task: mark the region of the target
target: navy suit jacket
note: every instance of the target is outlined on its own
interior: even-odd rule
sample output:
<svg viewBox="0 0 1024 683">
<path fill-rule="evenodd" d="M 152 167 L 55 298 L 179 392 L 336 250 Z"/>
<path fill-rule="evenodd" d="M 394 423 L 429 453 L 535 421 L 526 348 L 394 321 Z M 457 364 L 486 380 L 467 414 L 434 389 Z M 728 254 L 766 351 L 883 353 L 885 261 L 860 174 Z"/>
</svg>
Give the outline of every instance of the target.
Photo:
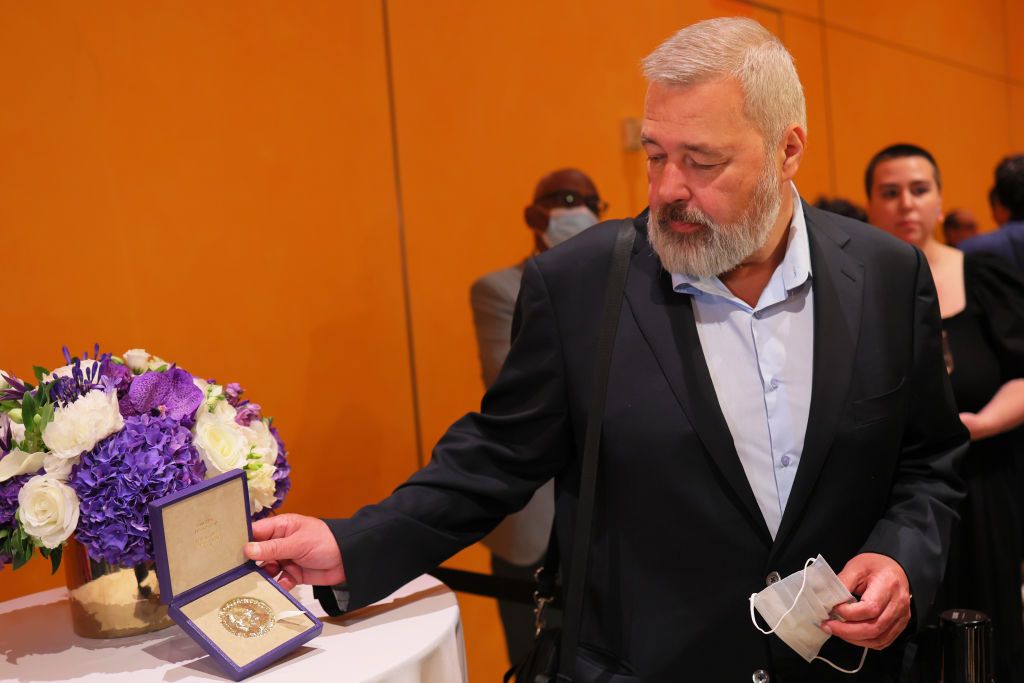
<svg viewBox="0 0 1024 683">
<path fill-rule="evenodd" d="M 847 677 L 818 662 L 807 664 L 775 636 L 762 636 L 750 623 L 747 596 L 764 588 L 769 573 L 791 574 L 821 552 L 837 572 L 857 553 L 876 552 L 896 558 L 909 576 L 915 613 L 924 615 L 942 575 L 949 531 L 962 490 L 958 467 L 968 436 L 958 419 L 942 357 L 938 300 L 922 253 L 875 228 L 805 206 L 812 257 L 815 317 L 812 398 L 803 455 L 777 537 L 772 539 L 745 476 L 711 381 L 700 343 L 689 296 L 676 293 L 646 238 L 646 212 L 633 221 L 637 234 L 610 371 L 593 538 L 575 682 L 744 681 L 761 669 L 774 681 L 892 681 L 903 657 L 899 647 L 870 655 L 860 676 Z M 616 224 L 602 224 L 526 262 L 511 350 L 497 380 L 483 398 L 481 410 L 457 420 L 436 446 L 430 463 L 381 503 L 363 508 L 351 519 L 328 521 L 342 551 L 352 609 L 373 602 L 484 536 L 506 515 L 522 507 L 541 483 L 556 477 L 556 530 L 564 559 L 571 545 L 587 409 L 606 279 L 616 233 Z M 861 650 L 832 638 L 822 653 L 849 669 L 857 664 Z"/>
<path fill-rule="evenodd" d="M 1005 224 L 995 231 L 977 236 L 961 242 L 958 246 L 964 253 L 973 254 L 989 254 L 1001 258 L 1011 264 L 1019 270 L 1024 271 L 1024 221 L 1012 221 Z"/>
</svg>

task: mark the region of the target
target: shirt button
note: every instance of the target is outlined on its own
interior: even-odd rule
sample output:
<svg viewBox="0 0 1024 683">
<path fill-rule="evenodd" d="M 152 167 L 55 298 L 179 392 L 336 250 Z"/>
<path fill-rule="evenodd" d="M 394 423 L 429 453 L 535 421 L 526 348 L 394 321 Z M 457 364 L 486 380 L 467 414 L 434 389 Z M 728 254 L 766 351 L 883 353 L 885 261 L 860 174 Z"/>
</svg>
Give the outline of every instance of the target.
<svg viewBox="0 0 1024 683">
<path fill-rule="evenodd" d="M 790 465 L 791 461 L 790 457 L 787 455 L 783 455 L 780 460 L 781 464 L 783 467 L 787 467 Z"/>
<path fill-rule="evenodd" d="M 781 580 L 780 574 L 776 571 L 773 571 L 769 574 L 768 574 L 765 580 L 767 587 Z"/>
<path fill-rule="evenodd" d="M 770 676 L 764 669 L 759 669 L 754 671 L 751 679 L 753 683 L 770 683 Z"/>
<path fill-rule="evenodd" d="M 773 390 L 777 389 L 779 383 L 777 379 L 772 379 L 769 384 L 770 388 Z"/>
</svg>

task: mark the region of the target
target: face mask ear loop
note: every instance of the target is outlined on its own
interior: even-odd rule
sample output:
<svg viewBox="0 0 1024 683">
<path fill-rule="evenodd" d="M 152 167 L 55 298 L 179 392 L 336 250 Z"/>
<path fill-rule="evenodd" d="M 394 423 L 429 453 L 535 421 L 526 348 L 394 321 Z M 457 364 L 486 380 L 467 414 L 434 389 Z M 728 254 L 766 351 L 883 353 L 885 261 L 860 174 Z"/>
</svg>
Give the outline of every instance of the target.
<svg viewBox="0 0 1024 683">
<path fill-rule="evenodd" d="M 859 672 L 863 666 L 866 660 L 866 656 L 869 648 L 865 647 L 859 664 L 855 669 L 849 670 L 842 668 L 825 658 L 818 656 L 814 658 L 822 661 L 840 672 L 847 674 L 855 674 Z"/>
<path fill-rule="evenodd" d="M 799 599 L 805 587 L 807 578 L 806 569 L 814 562 L 816 558 L 810 558 L 805 562 L 801 586 L 791 606 L 779 619 L 775 626 L 769 630 L 764 630 L 757 624 L 755 614 L 755 609 L 753 601 L 757 594 L 753 594 L 748 598 L 751 620 L 757 630 L 766 635 L 770 635 L 775 632 L 786 616 L 788 616 L 799 602 Z"/>
</svg>

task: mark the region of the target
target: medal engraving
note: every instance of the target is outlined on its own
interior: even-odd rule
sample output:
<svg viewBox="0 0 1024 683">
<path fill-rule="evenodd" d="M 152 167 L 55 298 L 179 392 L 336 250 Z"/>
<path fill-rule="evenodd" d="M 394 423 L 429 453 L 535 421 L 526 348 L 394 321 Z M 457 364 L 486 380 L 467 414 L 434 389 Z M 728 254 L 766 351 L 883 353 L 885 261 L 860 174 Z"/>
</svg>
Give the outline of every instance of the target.
<svg viewBox="0 0 1024 683">
<path fill-rule="evenodd" d="M 240 597 L 229 600 L 220 609 L 220 621 L 225 630 L 238 637 L 249 638 L 261 637 L 270 631 L 276 623 L 273 611 L 267 603 L 259 599 L 248 597 Z"/>
</svg>

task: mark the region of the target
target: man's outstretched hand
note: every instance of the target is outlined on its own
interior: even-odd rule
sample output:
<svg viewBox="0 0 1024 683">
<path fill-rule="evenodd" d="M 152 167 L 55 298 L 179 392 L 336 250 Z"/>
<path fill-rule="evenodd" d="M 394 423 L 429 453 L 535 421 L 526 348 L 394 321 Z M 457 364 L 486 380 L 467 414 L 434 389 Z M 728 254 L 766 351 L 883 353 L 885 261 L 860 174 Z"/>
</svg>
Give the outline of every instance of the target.
<svg viewBox="0 0 1024 683">
<path fill-rule="evenodd" d="M 289 590 L 298 584 L 333 585 L 344 583 L 346 579 L 338 544 L 325 522 L 317 518 L 294 514 L 284 514 L 266 518 L 253 523 L 253 535 L 256 542 L 247 543 L 244 552 L 248 558 L 262 563 L 263 569 L 273 576 L 284 589 Z"/>
</svg>

